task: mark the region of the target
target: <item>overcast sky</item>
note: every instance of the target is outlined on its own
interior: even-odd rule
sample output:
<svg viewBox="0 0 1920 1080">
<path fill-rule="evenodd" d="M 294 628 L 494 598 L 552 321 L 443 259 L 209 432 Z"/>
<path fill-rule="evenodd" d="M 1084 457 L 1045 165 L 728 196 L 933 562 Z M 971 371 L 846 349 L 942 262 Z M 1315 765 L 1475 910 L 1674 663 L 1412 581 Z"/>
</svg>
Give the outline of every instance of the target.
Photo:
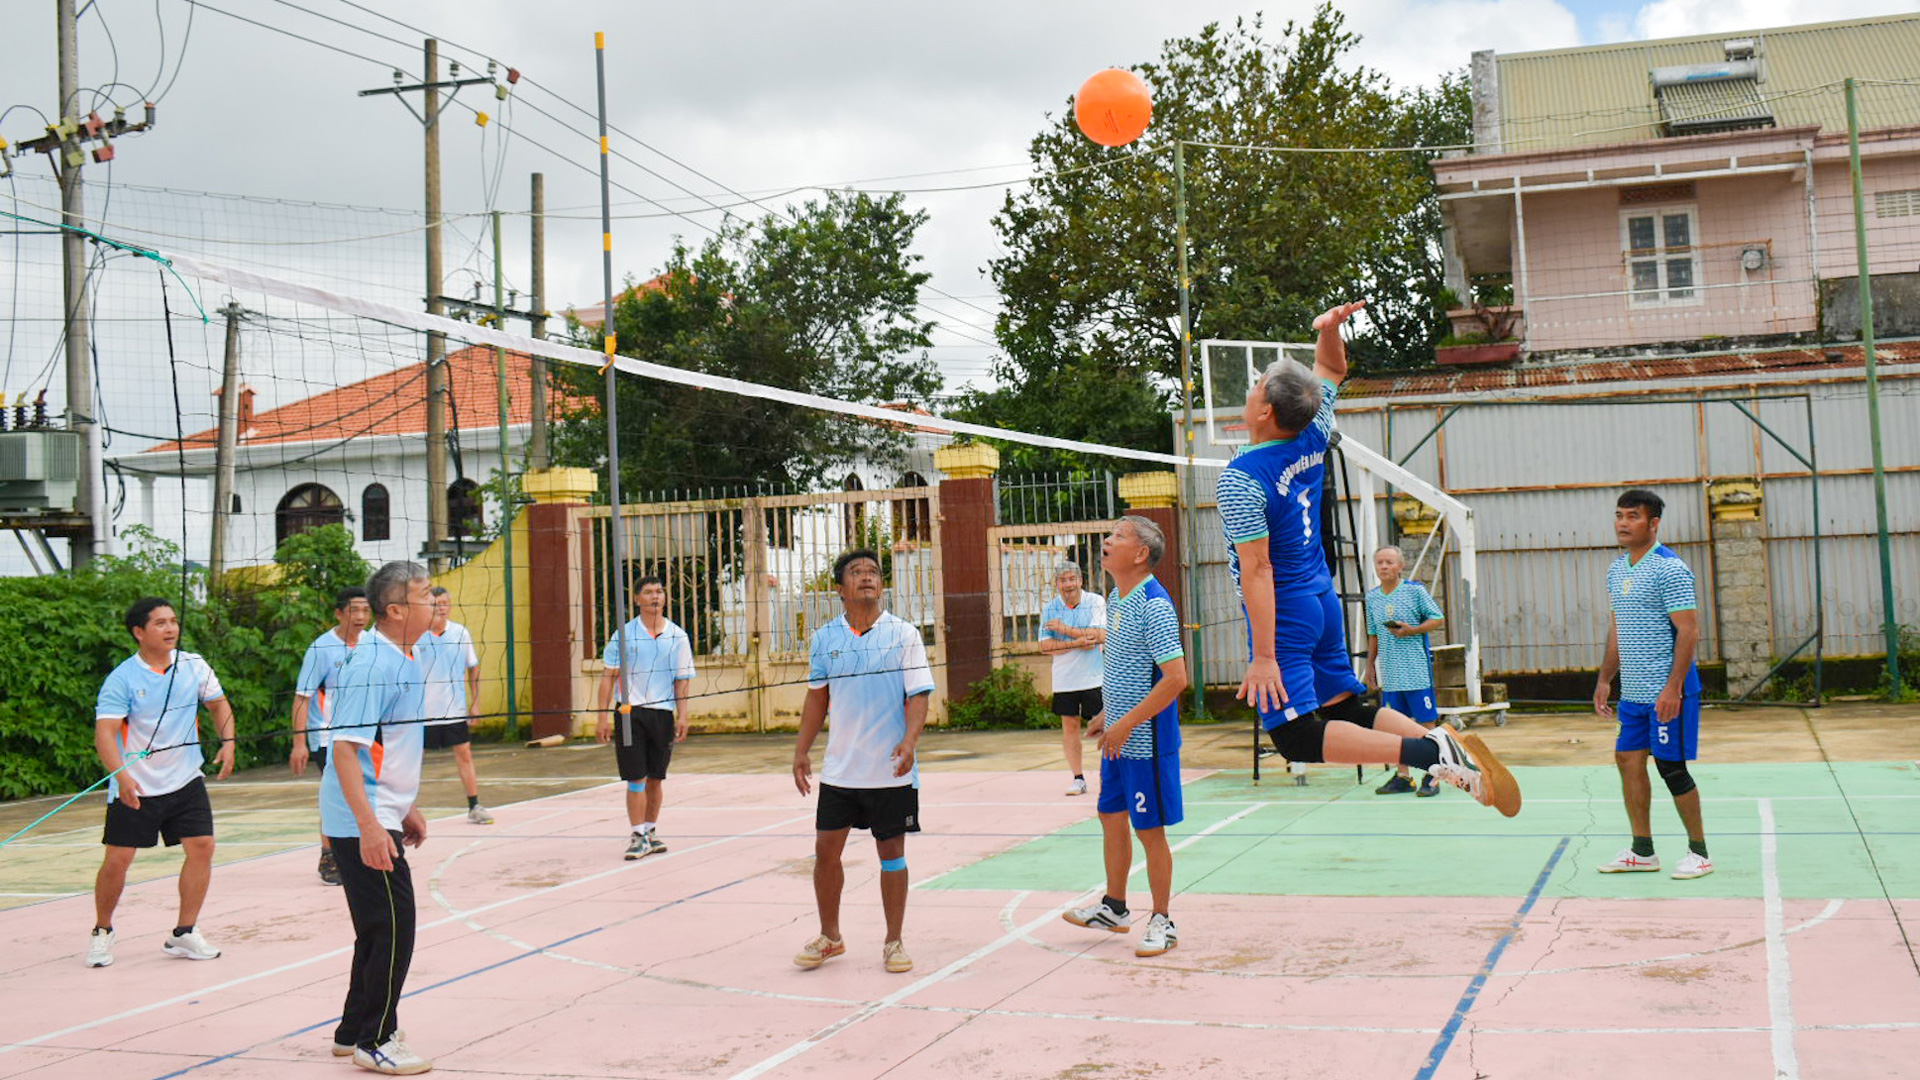
<svg viewBox="0 0 1920 1080">
<path fill-rule="evenodd" d="M 1018 177 L 1028 141 L 1091 71 L 1153 59 L 1164 39 L 1263 10 L 1270 27 L 1311 16 L 1311 3 L 1210 0 L 978 0 L 967 4 L 870 1 L 674 4 L 608 0 L 366 0 L 366 5 L 443 37 L 443 53 L 475 68 L 494 55 L 588 111 L 594 106 L 592 31 L 607 31 L 612 122 L 676 161 L 615 136 L 616 150 L 720 203 L 734 200 L 675 160 L 735 190 L 758 193 L 803 185 L 936 172 L 895 186 L 932 186 Z M 355 90 L 390 84 L 392 67 L 420 72 L 419 35 L 340 0 L 220 0 L 196 10 L 188 39 L 189 0 L 96 0 L 81 21 L 82 83 L 94 87 L 118 75 L 129 103 L 177 74 L 155 131 L 122 141 L 110 178 L 118 183 L 418 210 L 421 198 L 420 129 L 392 97 L 358 99 Z M 1365 61 L 1406 83 L 1464 67 L 1474 49 L 1519 51 L 1652 36 L 1748 29 L 1914 9 L 1908 0 L 1352 0 L 1343 5 Z M 524 209 L 529 172 L 546 173 L 549 207 L 579 215 L 553 221 L 549 240 L 550 306 L 595 302 L 600 292 L 594 144 L 528 109 L 533 104 L 588 132 L 591 117 L 524 84 L 508 118 L 521 137 L 504 142 L 457 109 L 444 132 L 446 210 L 484 210 L 483 174 L 498 169 L 500 209 Z M 931 316 L 943 323 L 935 355 L 954 384 L 985 373 L 994 300 L 983 269 L 996 250 L 989 221 L 1002 191 L 913 195 L 933 215 L 918 244 L 940 294 L 926 294 Z M 55 95 L 54 2 L 9 0 L 9 55 L 0 69 L 0 106 L 51 107 Z M 673 234 L 697 241 L 718 215 L 695 212 L 688 218 L 623 218 L 614 228 L 618 272 L 645 277 L 660 265 Z M 114 217 L 180 233 L 272 225 L 272 214 L 203 200 L 191 210 L 127 195 Z M 699 211 L 701 203 L 629 162 L 616 163 L 615 182 L 677 210 Z M 345 212 L 300 218 L 301 236 L 363 234 L 377 219 Z M 310 270 L 330 256 L 324 245 L 258 256 L 265 263 Z M 450 245 L 449 266 L 485 267 L 470 224 Z M 215 8 L 375 58 L 377 65 L 239 21 Z M 16 141 L 37 135 L 39 120 L 17 109 L 0 121 L 0 134 Z M 524 224 L 511 224 L 508 276 L 524 287 Z M 629 192 L 614 192 L 622 214 L 661 214 Z M 463 90 L 460 101 L 501 114 L 486 87 Z M 403 264 L 417 248 L 407 236 L 388 243 L 389 259 Z M 16 159 L 21 177 L 45 177 L 44 161 Z M 141 213 L 170 215 L 172 222 L 138 222 Z"/>
</svg>

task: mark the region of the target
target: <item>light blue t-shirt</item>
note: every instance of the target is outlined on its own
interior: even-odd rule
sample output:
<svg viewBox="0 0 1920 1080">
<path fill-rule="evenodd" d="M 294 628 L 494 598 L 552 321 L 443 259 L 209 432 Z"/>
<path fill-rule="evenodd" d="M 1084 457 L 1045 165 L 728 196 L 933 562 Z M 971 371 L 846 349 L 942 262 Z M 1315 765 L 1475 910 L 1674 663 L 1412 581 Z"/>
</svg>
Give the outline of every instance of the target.
<svg viewBox="0 0 1920 1080">
<path fill-rule="evenodd" d="M 1102 683 L 1102 649 L 1098 646 L 1091 648 L 1078 648 L 1054 654 L 1051 659 L 1051 692 L 1068 693 L 1098 688 Z M 1068 641 L 1073 638 L 1044 628 L 1055 619 L 1072 629 L 1104 628 L 1106 621 L 1106 601 L 1100 596 L 1082 589 L 1078 605 L 1069 608 L 1058 593 L 1046 603 L 1040 616 L 1041 638 Z"/>
<path fill-rule="evenodd" d="M 672 710 L 676 708 L 676 683 L 694 679 L 695 671 L 689 637 L 683 629 L 670 620 L 664 620 L 658 636 L 649 631 L 642 617 L 636 616 L 626 624 L 619 636 L 609 638 L 602 655 L 603 667 L 608 670 L 620 669 L 623 673 L 621 701 L 633 707 Z M 617 645 L 624 649 L 625 663 L 621 662 Z"/>
<path fill-rule="evenodd" d="M 305 653 L 295 687 L 296 696 L 307 696 L 307 746 L 310 751 L 325 749 L 329 744 L 330 709 L 326 691 L 332 677 L 344 663 L 355 646 L 348 646 L 340 636 L 337 627 L 325 631 L 312 642 Z"/>
<path fill-rule="evenodd" d="M 1179 619 L 1169 593 L 1156 577 L 1149 576 L 1122 599 L 1116 588 L 1109 596 L 1106 646 L 1104 652 L 1102 699 L 1107 722 L 1116 723 L 1144 700 L 1161 677 L 1159 665 L 1184 656 Z M 1130 733 L 1120 755 L 1127 758 L 1148 759 L 1178 751 L 1181 745 L 1177 698 L 1161 712 L 1137 725 Z"/>
<path fill-rule="evenodd" d="M 1694 577 L 1688 565 L 1670 548 L 1663 544 L 1656 545 L 1635 565 L 1624 552 L 1608 569 L 1608 586 L 1618 641 L 1622 701 L 1653 705 L 1672 672 L 1677 631 L 1670 616 L 1673 612 L 1693 610 L 1697 607 Z M 1681 693 L 1698 696 L 1701 686 L 1696 664 L 1689 668 Z"/>
<path fill-rule="evenodd" d="M 370 627 L 332 682 L 332 745 L 319 793 L 322 832 L 329 837 L 358 837 L 361 832 L 340 788 L 340 769 L 358 767 L 380 826 L 390 831 L 400 831 L 405 816 L 417 801 L 424 744 L 423 724 L 424 681 L 419 662 Z"/>
<path fill-rule="evenodd" d="M 1390 594 L 1375 586 L 1365 595 L 1366 632 L 1377 638 L 1378 650 L 1377 667 L 1382 690 L 1400 692 L 1430 689 L 1433 685 L 1428 633 L 1404 637 L 1397 636 L 1384 623 L 1394 621 L 1409 626 L 1444 617 L 1427 588 L 1417 581 L 1402 580 Z"/>
<path fill-rule="evenodd" d="M 1236 544 L 1265 539 L 1268 545 L 1277 599 L 1318 593 L 1330 579 L 1321 537 L 1321 497 L 1325 457 L 1333 428 L 1338 386 L 1322 379 L 1320 407 L 1311 425 L 1292 438 L 1273 440 L 1244 448 L 1234 460 L 1224 467 L 1216 483 L 1216 498 L 1227 543 L 1227 558 L 1232 579 L 1239 584 L 1241 569 Z"/>
<path fill-rule="evenodd" d="M 905 701 L 909 697 L 933 691 L 935 685 L 919 628 L 885 611 L 866 632 L 855 634 L 843 615 L 813 633 L 810 643 L 809 687 L 829 689 L 828 740 L 821 782 L 843 788 L 918 787 L 917 762 L 905 777 L 895 777 L 892 752 L 906 735 Z"/>
<path fill-rule="evenodd" d="M 224 692 L 212 669 L 200 655 L 174 650 L 171 666 L 159 672 L 149 667 L 137 652 L 118 665 L 103 682 L 96 701 L 96 719 L 122 720 L 121 739 L 123 754 L 146 750 L 156 751 L 151 756 L 129 763 L 122 774 L 130 776 L 142 796 L 158 796 L 182 789 L 203 773 L 204 754 L 198 739 L 198 712 L 201 705 L 224 697 Z M 118 799 L 119 783 L 117 778 L 108 782 L 108 800 Z"/>
<path fill-rule="evenodd" d="M 425 692 L 422 715 L 431 718 L 433 723 L 453 723 L 467 719 L 469 711 L 467 672 L 480 663 L 470 633 L 461 623 L 449 621 L 440 634 L 428 630 L 415 645 L 413 656 L 421 666 Z"/>
</svg>

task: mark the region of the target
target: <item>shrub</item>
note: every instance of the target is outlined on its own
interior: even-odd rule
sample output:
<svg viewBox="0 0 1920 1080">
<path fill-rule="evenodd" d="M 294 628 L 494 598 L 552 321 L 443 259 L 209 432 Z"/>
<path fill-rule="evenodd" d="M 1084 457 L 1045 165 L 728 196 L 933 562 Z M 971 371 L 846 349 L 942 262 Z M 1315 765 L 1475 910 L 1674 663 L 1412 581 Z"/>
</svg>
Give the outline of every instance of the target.
<svg viewBox="0 0 1920 1080">
<path fill-rule="evenodd" d="M 1031 672 L 1017 664 L 1009 663 L 996 668 L 985 678 L 972 685 L 965 695 L 948 703 L 949 727 L 967 729 L 1002 728 L 1050 728 L 1058 723 L 1047 702 L 1036 690 Z"/>
</svg>

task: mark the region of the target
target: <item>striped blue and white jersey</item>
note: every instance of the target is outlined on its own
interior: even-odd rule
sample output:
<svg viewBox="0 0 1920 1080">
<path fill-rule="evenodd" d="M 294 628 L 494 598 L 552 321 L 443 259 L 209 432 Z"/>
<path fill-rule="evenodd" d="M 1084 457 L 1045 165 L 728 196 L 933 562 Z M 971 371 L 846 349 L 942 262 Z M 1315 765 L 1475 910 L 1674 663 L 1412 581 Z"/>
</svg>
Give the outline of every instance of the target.
<svg viewBox="0 0 1920 1080">
<path fill-rule="evenodd" d="M 1672 671 L 1677 633 L 1670 614 L 1697 609 L 1695 582 L 1691 569 L 1672 549 L 1660 543 L 1635 563 L 1623 552 L 1608 569 L 1608 587 L 1618 641 L 1622 700 L 1652 705 L 1666 685 Z M 1689 668 L 1682 690 L 1683 694 L 1699 695 L 1701 685 L 1696 665 Z"/>
<path fill-rule="evenodd" d="M 1149 576 L 1123 598 L 1116 588 L 1108 598 L 1107 642 L 1103 651 L 1102 699 L 1107 722 L 1116 723 L 1144 700 L 1161 677 L 1159 665 L 1184 656 L 1179 618 L 1169 593 L 1155 577 Z M 1147 759 L 1177 751 L 1181 745 L 1177 698 L 1158 714 L 1134 727 L 1121 751 L 1123 758 Z"/>
</svg>

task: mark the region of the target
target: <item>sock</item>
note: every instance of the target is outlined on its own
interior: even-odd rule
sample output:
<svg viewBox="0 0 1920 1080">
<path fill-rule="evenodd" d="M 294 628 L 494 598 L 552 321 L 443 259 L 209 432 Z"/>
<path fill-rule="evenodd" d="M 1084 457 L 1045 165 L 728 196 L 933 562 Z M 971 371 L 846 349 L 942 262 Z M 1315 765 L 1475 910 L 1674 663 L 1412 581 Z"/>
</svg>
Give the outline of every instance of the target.
<svg viewBox="0 0 1920 1080">
<path fill-rule="evenodd" d="M 1688 846 L 1691 852 L 1698 855 L 1703 858 L 1709 858 L 1707 845 L 1704 839 L 1699 840 L 1690 840 Z"/>
<path fill-rule="evenodd" d="M 644 822 L 640 828 L 645 833 L 650 834 L 655 831 L 655 823 L 651 821 Z"/>
<path fill-rule="evenodd" d="M 1084 775 L 1081 773 L 1076 773 L 1072 776 L 1074 780 L 1084 782 Z"/>
<path fill-rule="evenodd" d="M 645 826 L 640 824 L 631 825 L 631 830 L 634 835 L 644 835 L 647 830 Z"/>
<path fill-rule="evenodd" d="M 1631 849 L 1636 856 L 1643 858 L 1651 857 L 1656 853 L 1652 837 L 1636 836 L 1632 838 Z"/>
<path fill-rule="evenodd" d="M 1128 908 L 1125 902 L 1114 898 L 1110 896 L 1105 896 L 1102 901 L 1112 910 L 1117 914 L 1125 916 L 1128 912 Z"/>
<path fill-rule="evenodd" d="M 1401 738 L 1402 745 L 1399 764 L 1428 771 L 1439 763 L 1439 745 L 1433 740 L 1425 737 Z"/>
<path fill-rule="evenodd" d="M 110 926 L 102 926 L 96 925 L 94 929 L 96 932 L 101 931 L 112 933 L 114 929 Z"/>
<path fill-rule="evenodd" d="M 468 810 L 472 810 L 477 806 L 479 801 L 477 795 L 468 795 L 467 799 Z"/>
<path fill-rule="evenodd" d="M 173 931 L 173 936 L 177 938 L 193 932 L 195 926 L 191 925 L 180 927 L 176 927 Z"/>
</svg>

